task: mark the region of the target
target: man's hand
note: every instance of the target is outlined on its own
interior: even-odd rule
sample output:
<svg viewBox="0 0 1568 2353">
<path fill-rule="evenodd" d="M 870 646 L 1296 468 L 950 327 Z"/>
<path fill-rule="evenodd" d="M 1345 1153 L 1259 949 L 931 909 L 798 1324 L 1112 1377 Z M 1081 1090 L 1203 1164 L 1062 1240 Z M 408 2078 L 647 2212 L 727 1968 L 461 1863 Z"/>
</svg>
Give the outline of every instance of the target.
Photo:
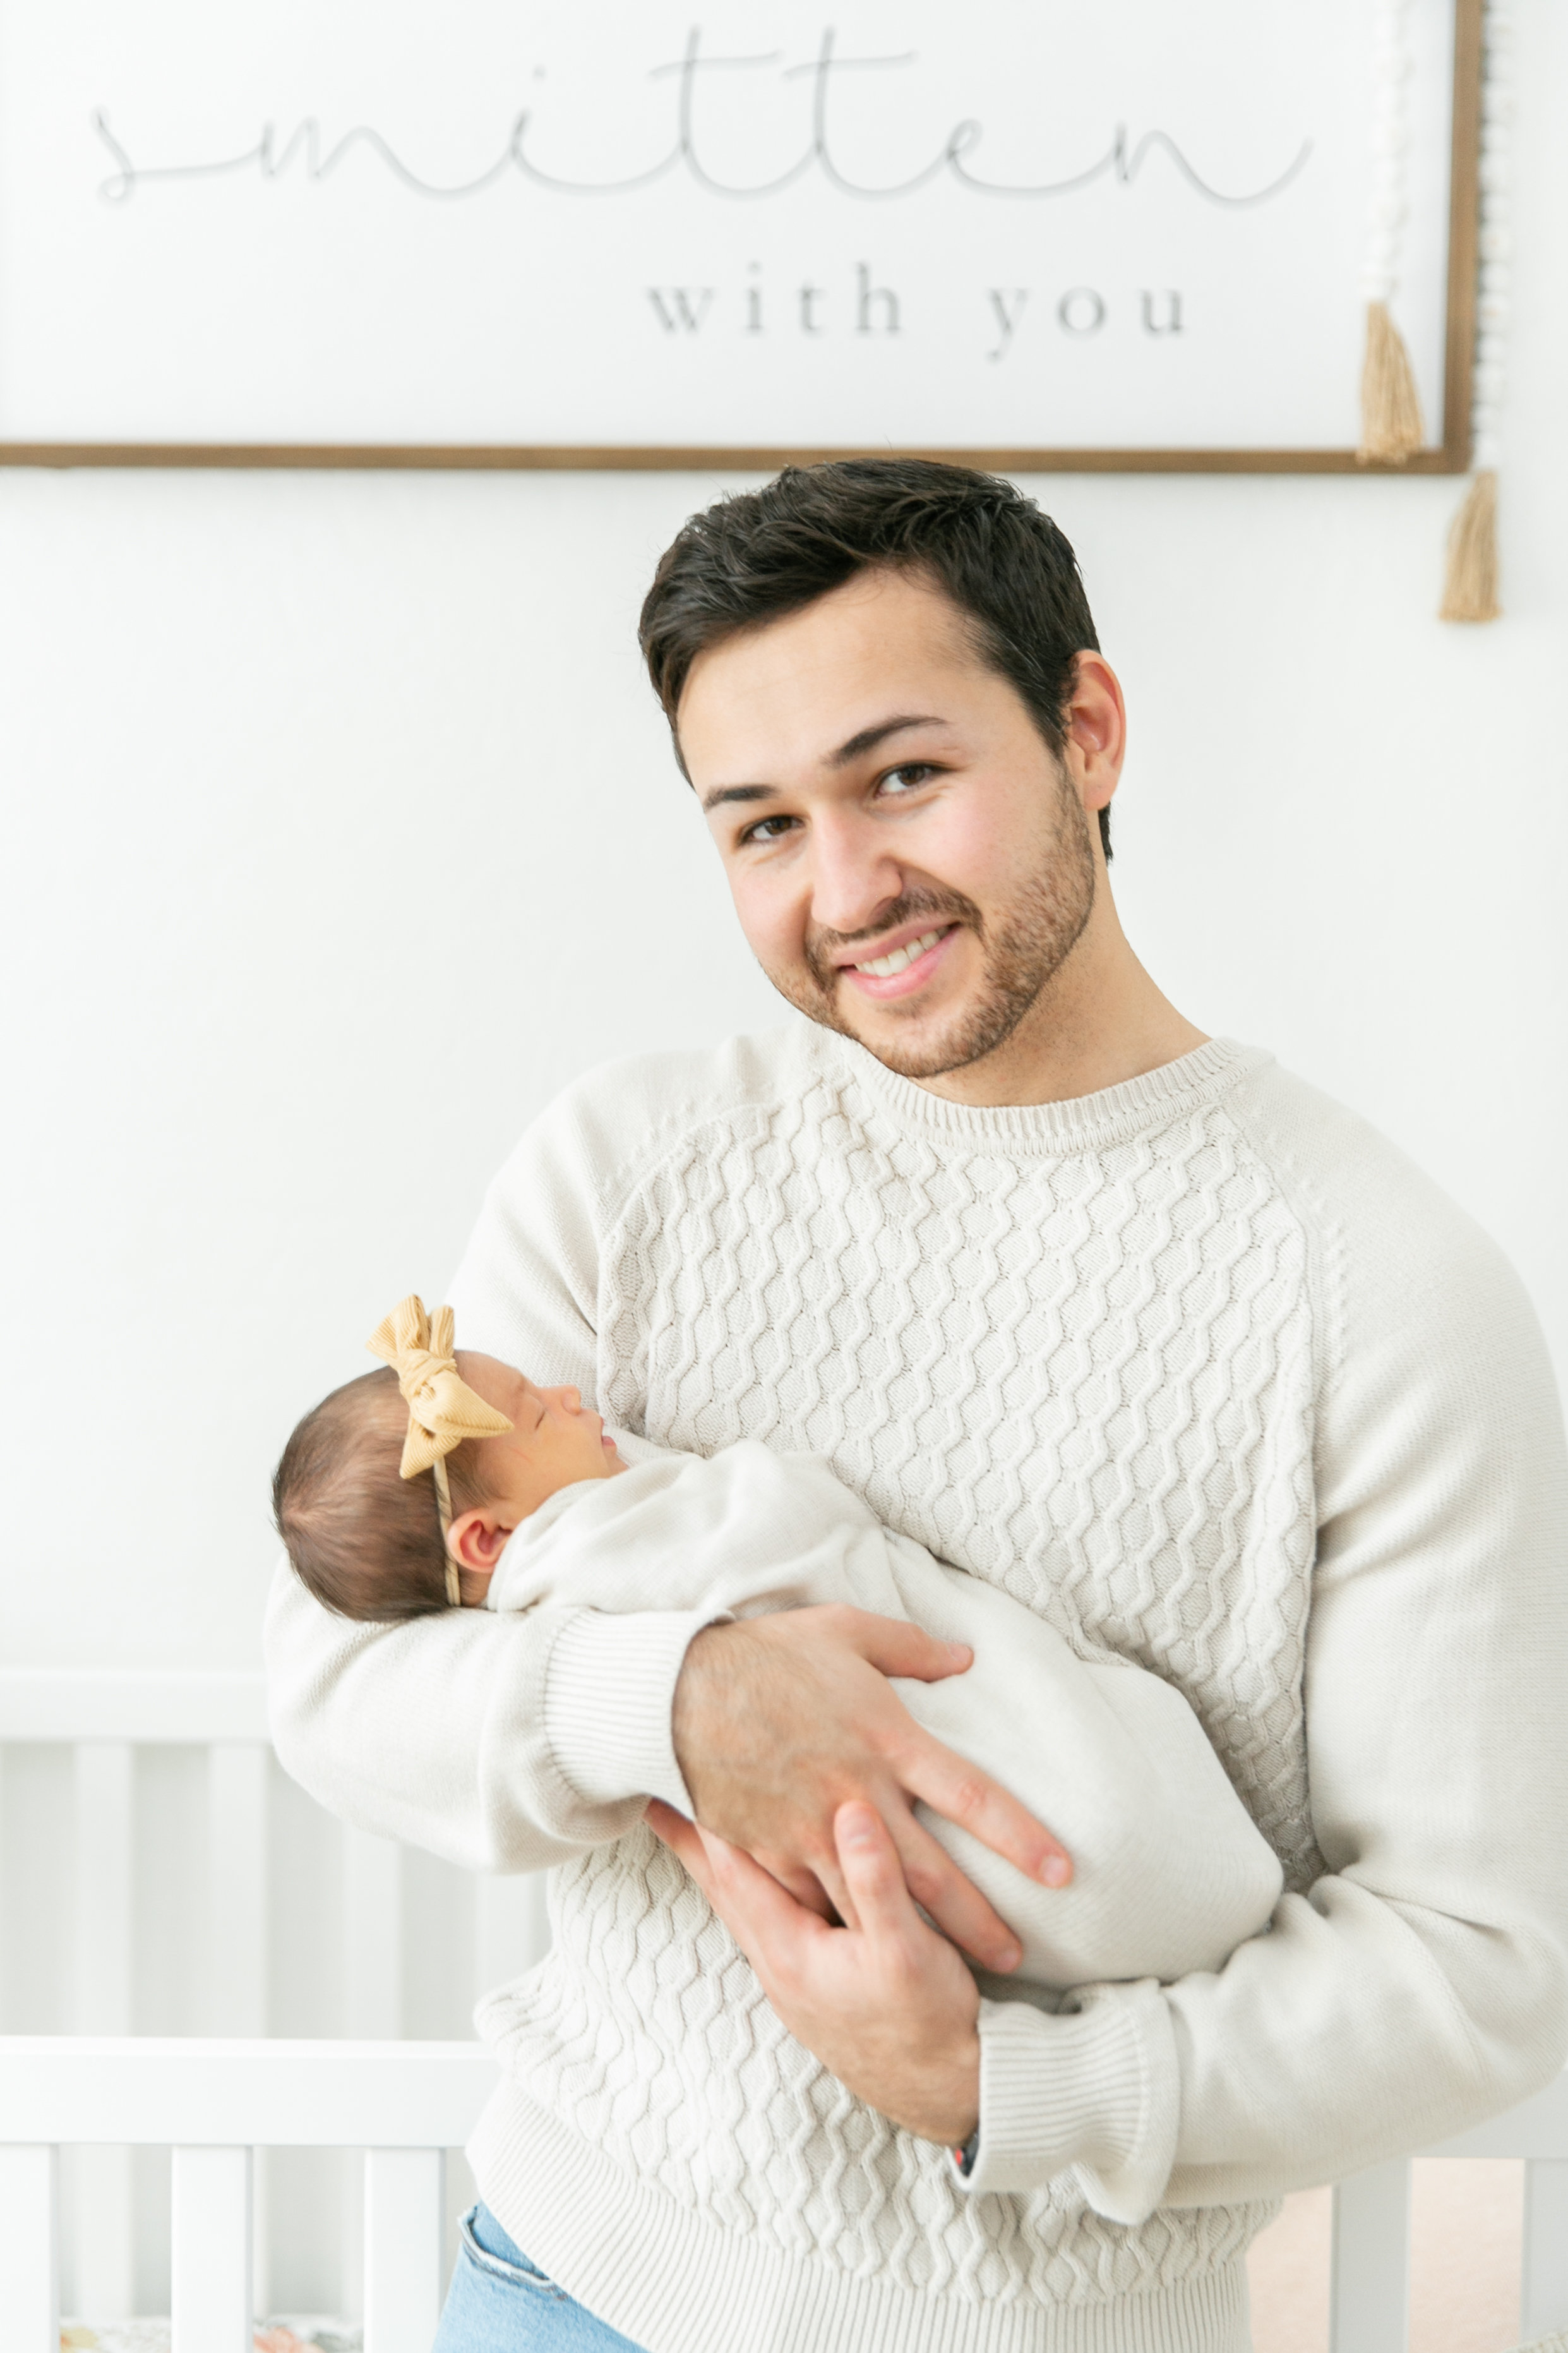
<svg viewBox="0 0 1568 2353">
<path fill-rule="evenodd" d="M 745 1854 L 655 1799 L 646 1818 L 700 1884 L 749 1959 L 771 2004 L 788 2030 L 858 2096 L 913 2134 L 953 2147 L 967 2139 L 977 2121 L 979 2084 L 978 1995 L 974 1981 L 952 1945 L 922 1921 L 908 1893 L 899 1855 L 880 1815 L 868 1804 L 855 1802 L 839 1807 L 833 1821 L 838 1870 L 857 1926 L 833 1927 L 797 1902 Z"/>
<path fill-rule="evenodd" d="M 1051 1887 L 1067 1884 L 1072 1865 L 1057 1841 L 1008 1792 L 917 1725 L 887 1680 L 891 1675 L 934 1682 L 966 1669 L 971 1651 L 933 1639 L 913 1625 L 835 1604 L 705 1628 L 689 1647 L 674 1696 L 673 1734 L 677 1757 L 701 1825 L 753 1859 L 804 1905 L 857 1926 L 856 1907 L 835 1835 L 835 1818 L 845 1804 L 863 1800 L 877 1810 L 890 1835 L 909 1893 L 943 1930 L 987 1969 L 1009 1971 L 1022 1957 L 1016 1937 L 912 1813 L 914 1800 L 962 1826 L 1030 1876 Z"/>
</svg>

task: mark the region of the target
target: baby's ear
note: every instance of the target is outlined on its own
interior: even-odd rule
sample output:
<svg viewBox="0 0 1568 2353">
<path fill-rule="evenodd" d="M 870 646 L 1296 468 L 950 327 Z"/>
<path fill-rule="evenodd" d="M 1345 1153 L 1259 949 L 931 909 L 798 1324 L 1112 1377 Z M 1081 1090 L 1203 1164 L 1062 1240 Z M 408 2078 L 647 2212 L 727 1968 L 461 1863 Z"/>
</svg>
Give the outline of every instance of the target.
<svg viewBox="0 0 1568 2353">
<path fill-rule="evenodd" d="M 496 1567 L 511 1531 L 500 1525 L 495 1513 L 477 1507 L 454 1517 L 447 1533 L 447 1549 L 461 1569 L 489 1576 Z"/>
</svg>

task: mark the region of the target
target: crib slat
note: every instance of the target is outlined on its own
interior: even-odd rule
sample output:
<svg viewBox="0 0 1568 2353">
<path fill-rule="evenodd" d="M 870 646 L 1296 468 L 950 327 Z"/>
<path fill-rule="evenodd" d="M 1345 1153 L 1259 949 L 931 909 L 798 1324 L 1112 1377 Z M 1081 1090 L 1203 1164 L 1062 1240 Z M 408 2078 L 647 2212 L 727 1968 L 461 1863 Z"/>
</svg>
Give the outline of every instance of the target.
<svg viewBox="0 0 1568 2353">
<path fill-rule="evenodd" d="M 134 1836 L 134 1764 L 130 1742 L 80 1741 L 75 1747 L 73 1915 L 73 2021 L 77 2033 L 121 2036 L 132 2032 Z M 77 2308 L 110 2320 L 129 2316 L 133 2302 L 133 2242 L 131 2158 L 127 2149 L 112 2147 L 85 2147 L 72 2153 L 72 2210 L 76 2217 L 73 2275 Z"/>
<path fill-rule="evenodd" d="M 399 2036 L 402 2024 L 402 1856 L 397 1843 L 349 1827 L 343 1832 L 344 1884 L 343 1935 L 345 2034 L 355 2040 Z"/>
<path fill-rule="evenodd" d="M 1568 2329 L 1568 2161 L 1538 2160 L 1526 2163 L 1521 2337 L 1524 2343 Z"/>
<path fill-rule="evenodd" d="M 215 1744 L 208 1751 L 208 2032 L 226 2036 L 263 2035 L 266 2031 L 266 1987 L 267 1799 L 268 1752 L 252 1742 Z"/>
<path fill-rule="evenodd" d="M 370 2149 L 364 2158 L 364 2353 L 428 2353 L 438 2324 L 441 2296 L 444 2157 L 440 2150 Z"/>
<path fill-rule="evenodd" d="M 207 1749 L 207 1940 L 206 2001 L 208 2031 L 216 2035 L 261 2037 L 267 2031 L 268 1792 L 269 1752 L 265 1744 L 253 1741 L 216 1741 Z M 264 2310 L 269 2303 L 268 2158 L 263 2150 L 254 2162 L 253 2282 L 258 2306 Z"/>
<path fill-rule="evenodd" d="M 10 2353 L 59 2353 L 58 2151 L 48 2147 L 15 2146 L 0 2147 L 0 2344 Z"/>
<path fill-rule="evenodd" d="M 1343 2180 L 1334 2191 L 1330 2353 L 1408 2353 L 1411 2169 L 1408 2160 L 1392 2160 Z"/>
<path fill-rule="evenodd" d="M 547 1874 L 538 1872 L 517 1875 L 480 1874 L 475 1882 L 476 1958 L 476 1997 L 524 1972 L 545 1956 L 551 1943 L 547 1906 Z"/>
<path fill-rule="evenodd" d="M 207 1749 L 207 2031 L 215 2035 L 263 2035 L 266 2031 L 266 1989 L 268 1986 L 268 1766 L 271 1762 L 266 1741 L 215 1741 Z M 271 2161 L 265 2147 L 254 2158 L 254 2193 L 251 2197 L 251 2286 L 261 2312 L 270 2304 L 270 2259 L 274 2243 L 267 2221 Z"/>
<path fill-rule="evenodd" d="M 172 2353 L 252 2353 L 251 2224 L 251 2151 L 245 2147 L 186 2147 L 173 2150 L 171 2267 L 172 2306 Z"/>
<path fill-rule="evenodd" d="M 396 2038 L 401 2034 L 403 2008 L 402 1855 L 397 1843 L 347 1826 L 343 1831 L 343 2031 L 349 2037 L 369 2039 Z M 365 2268 L 364 2168 L 345 2153 L 340 2213 L 340 2300 L 347 2316 L 360 2312 Z"/>
<path fill-rule="evenodd" d="M 75 1748 L 73 1974 L 75 2026 L 78 2032 L 120 2035 L 131 2032 L 133 1830 L 133 1751 L 129 1742 L 79 1742 Z"/>
</svg>

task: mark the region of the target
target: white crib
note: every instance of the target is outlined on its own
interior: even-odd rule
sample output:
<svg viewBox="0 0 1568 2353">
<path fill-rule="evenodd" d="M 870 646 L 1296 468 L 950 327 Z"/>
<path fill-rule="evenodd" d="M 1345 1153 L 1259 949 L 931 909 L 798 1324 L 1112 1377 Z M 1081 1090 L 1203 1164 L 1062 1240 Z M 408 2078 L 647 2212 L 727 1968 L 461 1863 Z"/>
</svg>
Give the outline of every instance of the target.
<svg viewBox="0 0 1568 2353">
<path fill-rule="evenodd" d="M 355 2151 L 342 2186 L 336 2309 L 363 2316 L 365 2353 L 428 2353 L 451 2244 L 453 2165 L 493 2079 L 489 2060 L 472 2041 L 401 2038 L 420 2005 L 416 1978 L 481 1989 L 528 1965 L 544 1947 L 539 1882 L 472 1880 L 318 1818 L 270 1759 L 258 1675 L 0 1672 L 0 1767 L 11 1781 L 0 1870 L 7 1901 L 0 2024 L 38 2000 L 37 1928 L 42 1928 L 64 2032 L 0 2034 L 0 2346 L 5 2353 L 58 2353 L 61 2272 L 61 2149 L 69 2151 L 77 2204 L 94 2217 L 69 2265 L 74 2308 L 110 2320 L 134 2309 L 137 2261 L 132 2152 L 169 2151 L 165 2260 L 174 2353 L 250 2353 L 252 2314 L 268 2302 L 269 2163 L 276 2152 Z M 1408 2342 L 1410 2165 L 1394 2162 L 1342 2183 L 1334 2195 L 1331 2353 L 1403 2353 Z M 1568 2329 L 1568 2075 L 1522 2107 L 1428 2154 L 1524 2160 L 1521 2340 Z M 201 1963 L 189 1972 L 180 2033 L 139 2033 L 139 1919 L 171 1884 L 149 1796 L 182 1790 L 186 1933 L 195 1922 Z M 298 1898 L 290 1866 L 327 1890 L 338 1920 L 332 2021 L 324 2031 L 279 2036 L 277 1925 Z M 52 1759 L 55 1818 L 50 1859 L 68 1899 L 52 1922 L 28 1915 L 39 1878 L 24 1831 L 38 1814 L 38 1751 Z M 444 1900 L 405 1903 L 405 1883 L 421 1874 Z"/>
<path fill-rule="evenodd" d="M 162 2069 L 154 2046 L 191 2052 L 196 2037 L 225 2062 L 212 2081 L 237 2102 L 228 2144 L 255 2147 L 248 2237 L 258 2306 L 365 2316 L 361 2286 L 374 2230 L 361 2160 L 330 2154 L 373 2145 L 348 2089 L 366 2073 L 317 2072 L 345 2047 L 363 2046 L 405 2086 L 413 2047 L 425 2052 L 420 2080 L 468 2085 L 484 2079 L 484 2061 L 465 2036 L 477 1993 L 531 1965 L 547 1945 L 542 1878 L 477 1879 L 332 1821 L 283 1776 L 271 1754 L 258 1673 L 0 1671 L 0 2135 L 16 2166 L 22 2086 L 37 2124 L 26 2137 L 66 2151 L 48 2171 L 68 2309 L 101 2322 L 172 2309 L 171 2228 L 195 2176 L 162 2152 L 186 2145 L 174 2131 L 137 2125 Z M 268 2056 L 290 2049 L 290 2105 L 252 2133 L 242 2087 L 263 2037 Z M 117 2049 L 114 2099 L 100 2111 L 84 2102 L 78 2041 Z M 426 2146 L 460 2150 L 475 2104 L 447 2092 L 445 2137 Z M 446 2251 L 467 2186 L 460 2162 L 447 2167 Z M 380 2147 L 419 2146 L 434 2112 L 426 2102 L 412 2143 L 394 2134 Z M 0 2349 L 26 2341 L 0 2321 Z M 29 2199 L 42 2196 L 36 2156 Z"/>
<path fill-rule="evenodd" d="M 444 2152 L 468 2136 L 495 2075 L 482 2047 L 473 2043 L 133 2038 L 0 2038 L 0 2343 L 7 2353 L 59 2353 L 58 2146 L 143 2145 L 170 2149 L 172 2182 L 171 2299 L 174 2353 L 251 2353 L 255 2295 L 255 2150 L 308 2146 L 363 2150 L 363 2338 L 366 2353 L 430 2353 L 444 2286 Z"/>
</svg>

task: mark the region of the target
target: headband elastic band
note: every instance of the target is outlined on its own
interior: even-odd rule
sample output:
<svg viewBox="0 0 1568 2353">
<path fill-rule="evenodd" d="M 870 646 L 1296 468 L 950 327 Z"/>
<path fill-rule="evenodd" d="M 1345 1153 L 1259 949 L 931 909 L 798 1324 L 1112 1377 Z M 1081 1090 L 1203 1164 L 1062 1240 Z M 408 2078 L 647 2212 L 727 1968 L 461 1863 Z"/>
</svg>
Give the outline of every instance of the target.
<svg viewBox="0 0 1568 2353">
<path fill-rule="evenodd" d="M 432 1467 L 444 1552 L 446 1598 L 449 1607 L 459 1608 L 462 1602 L 459 1564 L 454 1557 L 447 1543 L 453 1514 L 448 1477 L 445 1460 L 437 1457 Z"/>
</svg>

